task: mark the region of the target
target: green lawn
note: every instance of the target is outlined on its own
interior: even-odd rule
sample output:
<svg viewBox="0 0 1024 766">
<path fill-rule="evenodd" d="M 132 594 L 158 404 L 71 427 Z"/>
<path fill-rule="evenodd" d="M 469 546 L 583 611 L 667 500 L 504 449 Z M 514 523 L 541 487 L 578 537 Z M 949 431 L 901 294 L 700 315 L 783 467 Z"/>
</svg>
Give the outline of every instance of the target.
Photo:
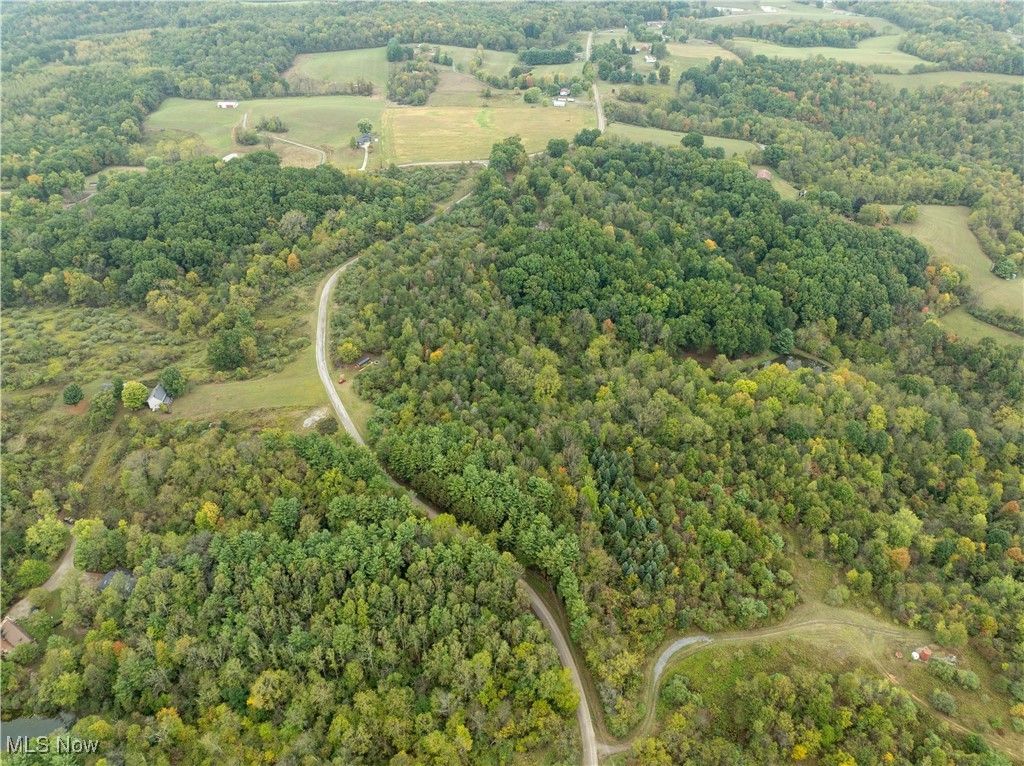
<svg viewBox="0 0 1024 766">
<path fill-rule="evenodd" d="M 899 51 L 896 46 L 900 39 L 900 35 L 884 35 L 864 40 L 855 48 L 809 47 L 790 47 L 748 38 L 734 38 L 737 49 L 745 49 L 754 54 L 803 60 L 821 56 L 864 66 L 877 65 L 896 68 L 903 72 L 907 72 L 915 65 L 928 63 L 918 57 Z"/>
<path fill-rule="evenodd" d="M 388 66 L 385 47 L 311 54 L 301 54 L 296 57 L 292 67 L 285 74 L 285 78 L 302 92 L 309 92 L 305 86 L 340 86 L 361 78 L 368 80 L 374 84 L 377 94 L 381 95 L 386 91 L 388 76 Z"/>
<path fill-rule="evenodd" d="M 280 115 L 290 130 L 281 137 L 320 148 L 328 153 L 328 161 L 341 167 L 360 167 L 364 153 L 349 149 L 350 138 L 357 133 L 356 124 L 360 118 L 369 118 L 376 127 L 380 125 L 385 102 L 381 99 L 350 96 L 319 96 L 303 98 L 254 99 L 242 102 L 237 110 L 218 109 L 214 101 L 173 98 L 167 100 L 145 121 L 145 130 L 153 135 L 164 130 L 196 134 L 210 153 L 222 156 L 230 152 L 244 152 L 263 147 L 243 147 L 234 143 L 231 130 L 242 122 L 243 114 L 247 113 L 250 127 L 262 116 Z M 296 147 L 287 147 L 276 141 L 272 148 L 285 154 L 288 164 L 315 164 L 318 160 L 318 154 Z"/>
<path fill-rule="evenodd" d="M 173 417 L 187 419 L 212 416 L 232 412 L 281 408 L 302 409 L 327 405 L 327 398 L 316 371 L 314 346 L 311 344 L 279 372 L 257 379 L 205 384 L 194 387 L 172 404 Z"/>
<path fill-rule="evenodd" d="M 580 102 L 558 109 L 547 102 L 540 105 L 468 106 L 410 108 L 388 108 L 384 115 L 384 162 L 392 160 L 400 164 L 413 162 L 482 159 L 488 157 L 493 143 L 514 134 L 520 135 L 528 152 L 542 151 L 550 138 L 570 138 L 583 128 L 596 126 L 596 113 L 590 104 Z"/>
<path fill-rule="evenodd" d="M 637 142 L 648 142 L 666 146 L 678 146 L 681 140 L 685 134 L 667 130 L 616 123 L 610 123 L 607 132 L 611 135 L 617 135 Z M 705 136 L 705 146 L 725 148 L 726 157 L 732 157 L 758 148 L 756 144 L 748 141 L 710 136 Z"/>
<path fill-rule="evenodd" d="M 949 71 L 916 74 L 880 75 L 876 76 L 879 81 L 887 83 L 897 88 L 922 88 L 943 85 L 953 87 L 957 87 L 966 83 L 976 83 L 980 85 L 996 83 L 1001 84 L 1019 85 L 1022 81 L 1021 76 L 997 73 Z"/>
<path fill-rule="evenodd" d="M 1018 335 L 980 320 L 972 316 L 963 308 L 958 308 L 942 316 L 939 321 L 948 331 L 966 339 L 977 341 L 987 338 L 991 338 L 999 343 L 1009 345 L 1019 345 L 1024 344 L 1024 338 Z"/>
<path fill-rule="evenodd" d="M 895 227 L 904 233 L 915 237 L 928 247 L 937 260 L 947 262 L 966 273 L 967 283 L 978 296 L 983 305 L 1001 309 L 1016 316 L 1024 316 L 1024 279 L 1003 280 L 990 273 L 992 262 L 983 252 L 979 243 L 967 225 L 967 218 L 971 209 L 962 206 L 918 205 L 919 219 L 916 224 L 896 224 Z M 899 206 L 890 206 L 885 207 L 892 216 Z"/>
</svg>

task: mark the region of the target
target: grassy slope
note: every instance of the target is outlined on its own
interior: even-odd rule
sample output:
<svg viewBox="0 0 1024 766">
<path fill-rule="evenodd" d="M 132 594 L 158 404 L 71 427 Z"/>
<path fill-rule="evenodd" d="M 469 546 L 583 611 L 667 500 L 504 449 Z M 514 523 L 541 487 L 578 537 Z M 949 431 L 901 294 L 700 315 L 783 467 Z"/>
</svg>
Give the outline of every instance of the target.
<svg viewBox="0 0 1024 766">
<path fill-rule="evenodd" d="M 685 134 L 672 131 L 646 127 L 642 127 L 620 123 L 613 123 L 608 126 L 608 134 L 621 136 L 634 141 L 654 143 L 658 145 L 677 146 Z M 705 147 L 723 147 L 728 158 L 759 148 L 752 142 L 734 139 L 705 136 Z"/>
<path fill-rule="evenodd" d="M 918 74 L 908 74 L 876 75 L 877 79 L 898 88 L 918 88 L 933 87 L 941 85 L 956 87 L 966 83 L 991 83 L 1015 85 L 1022 83 L 1019 76 L 997 73 L 975 72 L 943 71 Z"/>
<path fill-rule="evenodd" d="M 388 64 L 384 47 L 312 54 L 301 54 L 297 56 L 292 66 L 284 75 L 290 82 L 304 76 L 321 83 L 347 83 L 361 78 L 371 81 L 381 93 L 386 90 L 388 77 Z"/>
<path fill-rule="evenodd" d="M 748 38 L 735 38 L 736 47 L 748 49 L 754 54 L 786 58 L 807 59 L 821 56 L 864 66 L 877 65 L 897 68 L 902 72 L 906 72 L 917 64 L 928 64 L 922 59 L 899 51 L 896 46 L 900 39 L 900 35 L 884 35 L 864 40 L 855 48 L 805 47 L 790 47 Z"/>
<path fill-rule="evenodd" d="M 918 239 L 929 248 L 937 260 L 950 263 L 966 273 L 968 283 L 984 305 L 1000 309 L 1024 317 L 1024 279 L 1008 281 L 994 276 L 990 271 L 992 263 L 982 250 L 976 238 L 966 223 L 970 209 L 962 206 L 918 205 L 919 219 L 916 224 L 896 224 L 895 228 Z M 885 206 L 892 215 L 900 206 Z"/>
<path fill-rule="evenodd" d="M 897 26 L 881 18 L 860 15 L 856 14 L 844 15 L 835 14 L 832 9 L 797 4 L 791 1 L 787 3 L 771 2 L 751 2 L 751 0 L 730 0 L 725 6 L 746 9 L 745 13 L 708 19 L 709 23 L 729 25 L 750 21 L 760 24 L 780 23 L 786 21 L 809 21 L 818 22 L 841 21 L 856 21 L 870 24 L 878 33 L 894 33 L 900 31 Z M 761 5 L 771 5 L 781 10 L 774 13 L 765 13 L 760 10 Z"/>
</svg>

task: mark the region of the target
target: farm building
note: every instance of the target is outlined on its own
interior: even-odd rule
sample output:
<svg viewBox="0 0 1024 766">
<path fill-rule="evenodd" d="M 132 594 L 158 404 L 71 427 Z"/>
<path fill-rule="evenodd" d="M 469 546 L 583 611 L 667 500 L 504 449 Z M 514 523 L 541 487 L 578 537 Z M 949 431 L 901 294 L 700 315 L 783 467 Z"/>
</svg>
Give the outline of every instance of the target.
<svg viewBox="0 0 1024 766">
<path fill-rule="evenodd" d="M 224 156 L 222 159 L 225 162 L 229 162 L 241 156 L 241 154 L 234 152 Z"/>
<path fill-rule="evenodd" d="M 233 109 L 239 107 L 239 101 L 217 101 L 217 107 L 221 109 Z"/>
<path fill-rule="evenodd" d="M 569 96 L 571 92 L 569 88 L 564 87 L 559 90 L 559 97 L 560 97 L 564 98 Z"/>
<path fill-rule="evenodd" d="M 658 59 L 654 56 L 650 55 L 646 55 L 644 58 L 645 63 L 652 64 L 656 63 Z"/>
<path fill-rule="evenodd" d="M 761 180 L 765 180 L 772 181 L 772 176 L 771 172 L 765 169 L 760 169 L 762 170 L 757 171 L 756 177 Z"/>
<path fill-rule="evenodd" d="M 564 100 L 556 98 L 552 102 L 553 106 L 558 107 L 565 107 L 567 102 Z"/>
<path fill-rule="evenodd" d="M 19 645 L 27 643 L 34 643 L 34 641 L 11 617 L 5 617 L 0 625 L 0 655 L 4 655 Z"/>
<path fill-rule="evenodd" d="M 173 399 L 167 393 L 162 385 L 158 384 L 152 391 L 147 401 L 148 405 L 152 411 L 156 411 L 160 410 L 162 406 L 169 406 Z"/>
<path fill-rule="evenodd" d="M 371 356 L 367 356 L 357 361 L 357 367 L 362 368 L 369 364 L 373 358 Z"/>
</svg>

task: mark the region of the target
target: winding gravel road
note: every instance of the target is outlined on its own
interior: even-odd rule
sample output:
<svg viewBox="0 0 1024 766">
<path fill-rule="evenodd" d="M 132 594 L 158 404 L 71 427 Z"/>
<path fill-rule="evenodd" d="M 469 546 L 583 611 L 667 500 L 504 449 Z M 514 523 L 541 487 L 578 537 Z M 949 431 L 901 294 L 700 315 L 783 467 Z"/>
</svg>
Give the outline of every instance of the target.
<svg viewBox="0 0 1024 766">
<path fill-rule="evenodd" d="M 528 597 L 532 610 L 550 634 L 563 666 L 568 669 L 579 697 L 577 716 L 581 734 L 582 756 L 582 766 L 598 766 L 599 762 L 596 733 L 578 667 L 570 649 L 569 642 L 554 617 L 535 590 L 525 580 L 519 579 L 519 585 Z M 365 442 L 348 413 L 338 394 L 327 360 L 326 348 L 329 307 L 331 296 L 341 274 L 358 261 L 361 256 L 357 255 L 334 270 L 325 282 L 319 294 L 317 313 L 315 353 L 318 374 L 333 408 L 348 434 L 359 444 L 365 446 Z M 426 511 L 431 519 L 438 515 L 438 510 L 407 488 L 401 487 L 412 496 L 414 504 Z M 436 215 L 425 220 L 421 225 L 428 225 L 436 219 Z M 450 209 L 470 195 L 466 195 L 449 206 L 446 210 Z M 397 486 L 402 486 L 392 478 L 392 482 Z"/>
</svg>

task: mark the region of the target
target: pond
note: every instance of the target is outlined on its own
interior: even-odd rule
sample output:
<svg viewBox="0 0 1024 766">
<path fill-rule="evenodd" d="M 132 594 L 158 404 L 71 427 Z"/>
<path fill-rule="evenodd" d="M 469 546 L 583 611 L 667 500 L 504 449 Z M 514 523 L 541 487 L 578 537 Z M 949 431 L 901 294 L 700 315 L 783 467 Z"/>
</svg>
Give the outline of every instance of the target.
<svg viewBox="0 0 1024 766">
<path fill-rule="evenodd" d="M 792 372 L 802 368 L 810 369 L 817 374 L 821 374 L 827 370 L 832 368 L 832 366 L 821 360 L 808 357 L 798 353 L 792 353 L 777 356 L 761 364 L 762 369 L 772 364 L 781 364 L 785 366 Z"/>
<path fill-rule="evenodd" d="M 75 720 L 71 714 L 64 714 L 58 717 L 46 718 L 36 716 L 16 718 L 9 721 L 0 722 L 0 742 L 6 743 L 7 738 L 30 737 L 30 738 L 47 736 L 60 729 L 70 730 Z"/>
</svg>

